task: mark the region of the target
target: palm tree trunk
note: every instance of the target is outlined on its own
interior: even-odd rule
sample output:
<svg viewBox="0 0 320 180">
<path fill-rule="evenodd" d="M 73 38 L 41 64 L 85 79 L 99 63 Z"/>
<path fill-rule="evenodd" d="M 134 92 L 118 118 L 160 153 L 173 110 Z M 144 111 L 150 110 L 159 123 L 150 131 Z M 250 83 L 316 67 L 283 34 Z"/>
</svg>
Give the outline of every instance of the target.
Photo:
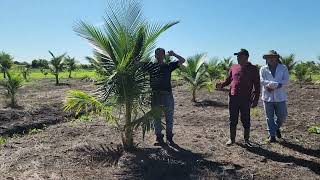
<svg viewBox="0 0 320 180">
<path fill-rule="evenodd" d="M 55 74 L 56 84 L 57 85 L 59 85 L 59 79 L 58 74 Z"/>
<path fill-rule="evenodd" d="M 6 77 L 6 72 L 4 70 L 3 74 L 4 80 Z"/>
<path fill-rule="evenodd" d="M 72 71 L 70 69 L 69 74 L 69 78 L 71 78 L 71 75 Z"/>
<path fill-rule="evenodd" d="M 300 87 L 301 89 L 302 87 L 302 80 L 299 81 Z"/>
<path fill-rule="evenodd" d="M 15 97 L 15 96 L 11 94 L 11 107 L 15 107 L 16 106 Z"/>
<path fill-rule="evenodd" d="M 192 95 L 192 101 L 195 102 L 196 102 L 196 88 L 193 88 Z"/>
<path fill-rule="evenodd" d="M 125 115 L 125 127 L 124 131 L 122 135 L 122 140 L 123 146 L 125 150 L 132 150 L 133 148 L 133 130 L 131 126 L 130 128 L 131 119 L 132 107 L 132 103 L 130 102 L 126 102 L 125 107 L 126 112 Z"/>
</svg>

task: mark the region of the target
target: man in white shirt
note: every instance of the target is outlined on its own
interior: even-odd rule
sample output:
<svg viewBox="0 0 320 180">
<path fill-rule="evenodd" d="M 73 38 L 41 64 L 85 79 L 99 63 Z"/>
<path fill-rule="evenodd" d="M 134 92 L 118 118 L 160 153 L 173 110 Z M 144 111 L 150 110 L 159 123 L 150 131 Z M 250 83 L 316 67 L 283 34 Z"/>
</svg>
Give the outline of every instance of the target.
<svg viewBox="0 0 320 180">
<path fill-rule="evenodd" d="M 280 55 L 276 51 L 272 50 L 269 53 L 264 55 L 263 58 L 267 60 L 267 65 L 263 66 L 260 70 L 260 74 L 262 90 L 262 99 L 264 103 L 264 107 L 269 131 L 269 137 L 268 142 L 276 142 L 276 137 L 281 138 L 280 128 L 285 120 L 287 116 L 287 107 L 286 103 L 288 99 L 287 98 L 286 86 L 288 85 L 289 81 L 289 75 L 287 67 L 280 62 Z"/>
</svg>

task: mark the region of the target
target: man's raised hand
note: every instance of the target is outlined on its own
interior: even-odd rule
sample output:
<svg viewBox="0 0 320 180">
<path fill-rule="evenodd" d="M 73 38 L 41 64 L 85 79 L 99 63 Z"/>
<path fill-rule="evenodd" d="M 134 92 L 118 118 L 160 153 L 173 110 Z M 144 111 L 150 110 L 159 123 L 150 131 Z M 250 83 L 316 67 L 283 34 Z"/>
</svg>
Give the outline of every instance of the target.
<svg viewBox="0 0 320 180">
<path fill-rule="evenodd" d="M 168 55 L 171 56 L 175 56 L 175 54 L 173 50 L 169 50 L 171 51 L 168 51 Z"/>
</svg>

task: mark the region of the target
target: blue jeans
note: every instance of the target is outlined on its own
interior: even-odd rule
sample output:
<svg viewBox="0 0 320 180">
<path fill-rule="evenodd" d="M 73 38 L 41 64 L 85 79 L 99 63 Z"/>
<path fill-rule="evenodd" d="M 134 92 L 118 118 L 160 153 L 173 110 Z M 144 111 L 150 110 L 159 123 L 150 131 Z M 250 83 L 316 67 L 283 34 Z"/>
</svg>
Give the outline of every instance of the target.
<svg viewBox="0 0 320 180">
<path fill-rule="evenodd" d="M 164 113 L 166 122 L 166 135 L 168 136 L 172 136 L 173 134 L 173 124 L 174 104 L 174 100 L 172 92 L 154 92 L 152 96 L 152 109 L 159 109 L 160 111 L 154 118 L 154 122 L 155 132 L 156 136 L 162 136 L 162 132 L 161 134 L 162 129 L 161 118 L 161 114 Z"/>
<path fill-rule="evenodd" d="M 287 107 L 286 102 L 264 102 L 264 110 L 265 108 L 266 117 L 269 133 L 270 136 L 274 136 L 276 135 L 276 131 L 281 127 L 284 121 L 285 121 L 288 114 L 287 111 Z"/>
</svg>

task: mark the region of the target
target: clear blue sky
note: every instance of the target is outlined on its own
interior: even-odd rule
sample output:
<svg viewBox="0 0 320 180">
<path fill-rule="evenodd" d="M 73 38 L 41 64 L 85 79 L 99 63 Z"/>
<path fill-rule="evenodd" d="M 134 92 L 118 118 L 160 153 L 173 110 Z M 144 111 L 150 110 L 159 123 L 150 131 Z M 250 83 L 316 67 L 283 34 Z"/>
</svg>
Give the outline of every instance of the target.
<svg viewBox="0 0 320 180">
<path fill-rule="evenodd" d="M 320 1 L 316 0 L 232 0 L 225 1 L 219 0 L 143 0 L 144 15 L 151 21 L 160 22 L 178 20 L 182 22 L 164 33 L 158 41 L 158 45 L 167 49 L 172 49 L 184 56 L 189 56 L 196 53 L 207 52 L 209 57 L 228 57 L 241 48 L 247 48 L 251 54 L 251 62 L 263 64 L 262 54 L 271 49 L 277 50 L 280 54 L 285 55 L 295 53 L 298 60 L 315 60 L 320 54 Z M 101 24 L 106 8 L 106 0 L 0 0 L 0 51 L 5 51 L 11 54 L 19 61 L 30 61 L 36 58 L 49 58 L 48 49 L 57 54 L 66 52 L 71 56 L 75 56 L 80 62 L 85 62 L 84 56 L 91 55 L 91 49 L 87 42 L 76 35 L 72 28 L 78 20 L 84 20 L 93 24 Z"/>
</svg>

